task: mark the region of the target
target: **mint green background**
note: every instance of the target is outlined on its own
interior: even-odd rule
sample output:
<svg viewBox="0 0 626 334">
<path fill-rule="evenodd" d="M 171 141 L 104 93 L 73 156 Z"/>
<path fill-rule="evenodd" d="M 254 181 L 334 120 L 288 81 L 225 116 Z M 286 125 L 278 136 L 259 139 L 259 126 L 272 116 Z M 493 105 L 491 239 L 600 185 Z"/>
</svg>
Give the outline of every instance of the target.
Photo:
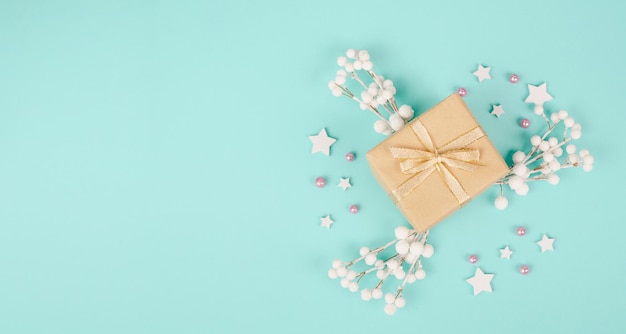
<svg viewBox="0 0 626 334">
<path fill-rule="evenodd" d="M 1 0 L 0 5 L 0 333 L 376 333 L 405 331 L 424 333 L 625 333 L 626 285 L 624 189 L 625 65 L 626 4 L 620 1 L 367 1 L 18 1 Z M 546 104 L 547 110 L 567 109 L 584 127 L 578 146 L 590 148 L 596 159 L 594 171 L 564 170 L 560 185 L 534 184 L 527 198 L 509 194 L 510 208 L 500 213 L 491 206 L 498 189 L 493 187 L 431 231 L 431 240 L 437 252 L 424 262 L 428 277 L 407 289 L 407 307 L 390 318 L 383 313 L 384 301 L 364 303 L 325 276 L 332 259 L 356 257 L 359 246 L 378 246 L 391 238 L 395 226 L 406 223 L 371 176 L 363 154 L 383 138 L 370 129 L 374 119 L 348 100 L 333 98 L 326 85 L 336 70 L 335 58 L 349 47 L 369 49 L 377 70 L 396 82 L 399 100 L 423 112 L 461 85 L 470 91 L 466 101 L 503 155 L 528 141 L 529 132 L 516 126 L 521 116 L 530 116 L 535 132 L 543 127 L 524 102 L 527 83 L 547 83 L 554 100 Z M 466 280 L 476 268 L 465 260 L 473 252 L 480 257 L 478 264 L 485 272 L 494 273 L 493 292 L 474 297 Z M 308 137 L 324 127 L 337 139 L 330 157 L 310 154 Z M 492 67 L 492 80 L 479 84 L 471 74 L 479 62 Z M 555 238 L 555 251 L 541 254 L 536 244 L 544 232 Z M 507 112 L 500 120 L 488 114 L 490 103 L 503 103 Z M 319 218 L 329 212 L 336 222 L 330 231 L 319 227 Z M 510 262 L 499 259 L 498 249 L 508 244 L 515 252 Z M 344 193 L 334 185 L 342 177 L 351 177 L 354 187 Z M 318 190 L 311 182 L 321 174 L 329 179 L 330 186 Z M 524 278 L 515 271 L 520 264 L 529 264 L 532 273 Z M 517 225 L 526 225 L 529 234 L 521 239 L 513 233 Z M 521 74 L 519 86 L 505 82 L 510 72 Z M 347 151 L 355 151 L 358 159 L 349 165 L 342 157 Z M 357 216 L 346 212 L 352 202 L 363 207 Z"/>
</svg>

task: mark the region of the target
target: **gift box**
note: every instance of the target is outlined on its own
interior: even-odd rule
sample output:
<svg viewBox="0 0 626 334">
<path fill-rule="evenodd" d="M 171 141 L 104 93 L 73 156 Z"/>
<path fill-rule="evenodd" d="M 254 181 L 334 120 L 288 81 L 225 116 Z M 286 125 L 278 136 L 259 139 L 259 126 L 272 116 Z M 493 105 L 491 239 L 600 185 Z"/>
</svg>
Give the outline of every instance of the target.
<svg viewBox="0 0 626 334">
<path fill-rule="evenodd" d="M 367 153 L 367 159 L 374 175 L 405 217 L 416 230 L 422 232 L 427 230 L 461 207 L 509 172 L 509 168 L 459 95 L 455 93 L 447 98 L 425 113 L 409 123 Z"/>
</svg>

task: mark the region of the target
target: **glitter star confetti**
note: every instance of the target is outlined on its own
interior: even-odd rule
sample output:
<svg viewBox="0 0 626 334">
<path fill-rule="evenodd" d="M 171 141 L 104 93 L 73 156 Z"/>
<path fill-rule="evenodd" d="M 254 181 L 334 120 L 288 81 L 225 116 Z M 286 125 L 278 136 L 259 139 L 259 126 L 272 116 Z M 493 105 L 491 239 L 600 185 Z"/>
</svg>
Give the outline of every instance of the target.
<svg viewBox="0 0 626 334">
<path fill-rule="evenodd" d="M 510 250 L 508 246 L 504 247 L 506 248 L 500 249 L 500 258 L 510 259 L 510 258 L 513 253 L 514 252 Z"/>
<path fill-rule="evenodd" d="M 350 180 L 350 178 L 340 178 L 340 181 L 338 186 L 344 190 L 344 191 L 351 187 Z"/>
<path fill-rule="evenodd" d="M 491 79 L 490 72 L 491 67 L 485 67 L 482 65 L 480 63 L 478 68 L 473 74 L 478 78 L 479 82 L 483 82 L 484 80 Z"/>
<path fill-rule="evenodd" d="M 484 291 L 487 292 L 492 292 L 491 283 L 492 280 L 495 275 L 493 274 L 485 274 L 480 268 L 476 268 L 476 271 L 474 276 L 466 280 L 469 284 L 473 286 L 473 292 L 475 296 Z"/>
<path fill-rule="evenodd" d="M 538 242 L 537 243 L 541 248 L 541 252 L 543 253 L 549 250 L 550 251 L 554 251 L 553 244 L 553 243 L 555 239 L 554 238 L 550 238 L 545 234 L 544 233 L 542 239 Z"/>
<path fill-rule="evenodd" d="M 320 152 L 328 156 L 330 155 L 330 148 L 336 141 L 336 139 L 329 137 L 324 127 L 318 134 L 319 135 L 309 136 L 309 138 L 313 144 L 312 153 Z"/>
<path fill-rule="evenodd" d="M 499 117 L 505 113 L 505 112 L 503 109 L 502 105 L 492 105 L 492 109 L 491 114 L 494 115 L 499 118 Z"/>
<path fill-rule="evenodd" d="M 320 226 L 325 227 L 328 229 L 329 229 L 334 222 L 330 217 L 330 215 L 328 215 L 319 219 L 322 221 Z"/>
<path fill-rule="evenodd" d="M 537 105 L 542 105 L 546 102 L 552 100 L 553 98 L 547 91 L 547 83 L 544 83 L 538 86 L 535 86 L 528 84 L 529 94 L 525 101 L 525 102 L 529 103 L 533 103 Z"/>
</svg>

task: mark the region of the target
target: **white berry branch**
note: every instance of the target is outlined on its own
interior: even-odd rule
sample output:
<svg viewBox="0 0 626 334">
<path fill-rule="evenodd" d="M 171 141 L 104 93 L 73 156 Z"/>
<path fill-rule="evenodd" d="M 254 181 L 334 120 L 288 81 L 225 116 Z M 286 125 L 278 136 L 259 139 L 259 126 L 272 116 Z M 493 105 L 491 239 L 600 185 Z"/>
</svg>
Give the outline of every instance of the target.
<svg viewBox="0 0 626 334">
<path fill-rule="evenodd" d="M 328 86 L 334 96 L 345 96 L 357 102 L 362 110 L 369 110 L 379 118 L 374 124 L 374 128 L 376 132 L 386 135 L 390 135 L 404 126 L 414 115 L 413 109 L 407 105 L 398 106 L 395 100 L 396 88 L 391 80 L 387 80 L 381 75 L 376 74 L 372 69 L 374 64 L 371 62 L 369 53 L 365 50 L 360 50 L 348 49 L 345 56 L 338 57 L 337 62 L 341 69 L 337 71 L 335 79 L 330 81 Z M 357 95 L 348 87 L 346 82 L 348 77 L 352 79 L 357 83 L 356 87 L 363 90 Z M 368 84 L 359 76 L 359 72 L 367 74 L 371 82 Z M 382 111 L 386 112 L 387 116 L 383 115 Z"/>
<path fill-rule="evenodd" d="M 545 181 L 554 185 L 559 184 L 560 178 L 556 173 L 563 168 L 580 167 L 586 172 L 592 171 L 594 159 L 588 151 L 584 149 L 577 152 L 576 146 L 569 143 L 580 138 L 582 134 L 582 127 L 564 110 L 552 113 L 549 119 L 545 114 L 543 104 L 535 104 L 534 113 L 546 121 L 548 128 L 542 136 L 537 135 L 531 136 L 530 141 L 532 146 L 527 153 L 520 151 L 515 152 L 512 157 L 513 163 L 508 174 L 495 183 L 500 186 L 500 194 L 495 201 L 495 206 L 502 211 L 508 206 L 508 201 L 503 194 L 503 185 L 507 185 L 519 195 L 524 196 L 528 193 L 529 187 L 528 183 L 532 181 Z M 563 134 L 560 140 L 552 134 L 561 124 L 563 128 Z M 565 146 L 565 153 L 562 147 Z"/>
<path fill-rule="evenodd" d="M 371 250 L 365 246 L 360 249 L 360 256 L 353 260 L 345 262 L 340 260 L 334 260 L 327 274 L 332 279 L 341 278 L 340 285 L 352 292 L 358 292 L 361 279 L 374 272 L 378 281 L 374 287 L 361 290 L 361 298 L 366 301 L 373 299 L 380 299 L 383 295 L 383 286 L 392 276 L 401 281 L 395 292 L 385 294 L 385 300 L 387 304 L 384 309 L 387 314 L 391 315 L 395 313 L 397 309 L 405 306 L 406 302 L 402 295 L 406 285 L 425 278 L 426 274 L 422 267 L 421 258 L 430 258 L 434 252 L 434 248 L 427 243 L 428 232 L 420 233 L 403 226 L 395 228 L 395 239 L 380 247 Z M 383 259 L 382 253 L 394 244 L 396 253 Z M 362 269 L 355 270 L 359 265 Z"/>
</svg>

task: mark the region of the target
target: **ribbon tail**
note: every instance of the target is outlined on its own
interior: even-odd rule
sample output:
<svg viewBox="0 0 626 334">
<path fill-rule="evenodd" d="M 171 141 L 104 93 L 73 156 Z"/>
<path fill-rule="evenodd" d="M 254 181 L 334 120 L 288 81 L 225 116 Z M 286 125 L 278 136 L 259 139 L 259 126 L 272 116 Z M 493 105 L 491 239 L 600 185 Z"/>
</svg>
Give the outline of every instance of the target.
<svg viewBox="0 0 626 334">
<path fill-rule="evenodd" d="M 396 204 L 416 188 L 425 180 L 436 170 L 435 166 L 431 166 L 430 168 L 420 173 L 415 175 L 403 183 L 398 187 L 389 193 L 389 196 L 395 204 Z"/>
<path fill-rule="evenodd" d="M 444 179 L 446 184 L 447 184 L 448 188 L 456 198 L 460 205 L 464 205 L 471 197 L 467 193 L 460 184 L 458 180 L 452 174 L 444 164 L 438 164 L 438 169 L 441 175 Z"/>
<path fill-rule="evenodd" d="M 480 165 L 473 163 L 463 161 L 455 160 L 447 158 L 443 158 L 442 161 L 444 163 L 449 167 L 457 169 L 461 169 L 467 171 L 475 171 Z"/>
<path fill-rule="evenodd" d="M 416 161 L 411 159 L 404 161 L 400 164 L 401 169 L 404 174 L 415 174 L 420 173 L 427 169 L 432 167 L 436 164 L 436 160 L 420 161 Z"/>
</svg>

